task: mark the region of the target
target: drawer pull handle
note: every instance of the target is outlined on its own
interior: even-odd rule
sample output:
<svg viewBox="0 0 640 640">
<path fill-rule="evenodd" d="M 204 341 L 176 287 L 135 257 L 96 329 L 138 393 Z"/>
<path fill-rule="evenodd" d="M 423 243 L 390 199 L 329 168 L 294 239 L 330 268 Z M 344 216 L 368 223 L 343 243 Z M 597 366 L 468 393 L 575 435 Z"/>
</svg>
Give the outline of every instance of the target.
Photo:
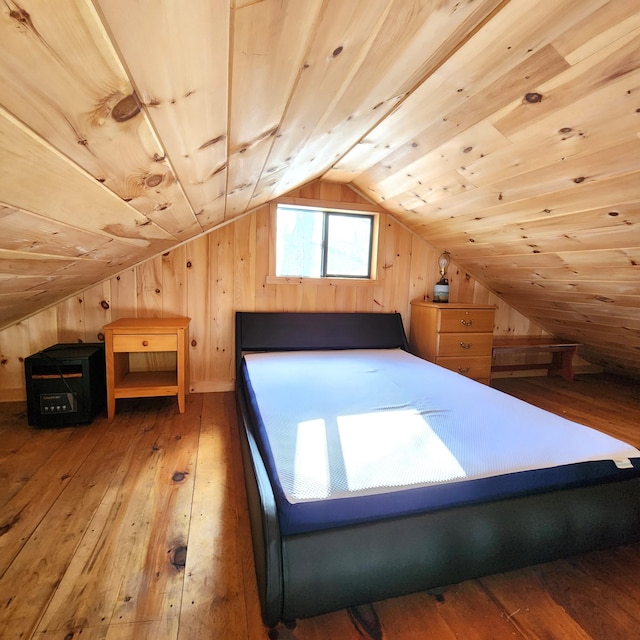
<svg viewBox="0 0 640 640">
<path fill-rule="evenodd" d="M 458 369 L 459 373 L 464 374 L 468 374 L 470 371 L 470 367 L 459 367 Z"/>
<path fill-rule="evenodd" d="M 470 349 L 472 345 L 471 343 L 466 343 L 462 341 L 460 341 L 460 347 L 464 349 Z"/>
<path fill-rule="evenodd" d="M 143 340 L 142 343 L 142 345 L 146 347 L 147 345 L 148 347 L 149 343 L 147 340 Z"/>
<path fill-rule="evenodd" d="M 473 325 L 473 320 L 465 321 L 467 320 L 461 319 L 461 324 L 468 327 Z"/>
</svg>

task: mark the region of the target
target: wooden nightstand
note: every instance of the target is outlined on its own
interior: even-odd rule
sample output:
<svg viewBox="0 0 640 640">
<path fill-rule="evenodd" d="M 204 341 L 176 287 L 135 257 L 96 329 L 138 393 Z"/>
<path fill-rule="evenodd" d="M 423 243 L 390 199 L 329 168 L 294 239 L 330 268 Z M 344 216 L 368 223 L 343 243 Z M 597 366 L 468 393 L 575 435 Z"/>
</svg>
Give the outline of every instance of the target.
<svg viewBox="0 0 640 640">
<path fill-rule="evenodd" d="M 491 305 L 478 305 L 462 303 L 435 303 L 418 300 L 412 302 L 410 328 L 410 346 L 413 353 L 425 359 L 489 385 L 490 380 L 492 359 L 492 348 L 495 308 Z"/>
<path fill-rule="evenodd" d="M 177 395 L 179 412 L 183 413 L 185 409 L 188 325 L 190 318 L 122 318 L 104 326 L 107 387 L 107 411 L 109 419 L 115 415 L 116 399 L 123 398 L 166 396 Z M 130 365 L 130 353 L 175 352 L 175 366 L 170 370 L 132 371 Z"/>
</svg>

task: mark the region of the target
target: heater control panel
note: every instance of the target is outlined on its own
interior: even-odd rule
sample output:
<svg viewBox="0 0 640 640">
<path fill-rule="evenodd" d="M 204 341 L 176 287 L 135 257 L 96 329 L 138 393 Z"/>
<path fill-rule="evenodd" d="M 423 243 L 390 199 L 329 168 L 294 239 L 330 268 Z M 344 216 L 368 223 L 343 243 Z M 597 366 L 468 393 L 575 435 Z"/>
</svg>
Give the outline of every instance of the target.
<svg viewBox="0 0 640 640">
<path fill-rule="evenodd" d="M 40 409 L 42 414 L 51 414 L 72 413 L 77 410 L 77 405 L 75 397 L 72 393 L 42 393 L 40 396 Z"/>
</svg>

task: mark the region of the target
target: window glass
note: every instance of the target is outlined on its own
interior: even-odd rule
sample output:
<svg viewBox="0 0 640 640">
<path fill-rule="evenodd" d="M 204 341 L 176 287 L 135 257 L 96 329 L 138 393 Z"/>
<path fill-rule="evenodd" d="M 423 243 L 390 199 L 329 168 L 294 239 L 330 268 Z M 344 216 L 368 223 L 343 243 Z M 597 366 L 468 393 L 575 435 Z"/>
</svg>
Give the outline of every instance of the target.
<svg viewBox="0 0 640 640">
<path fill-rule="evenodd" d="M 276 229 L 276 276 L 287 277 L 338 277 L 371 278 L 372 241 L 374 216 L 340 212 L 278 204 L 277 208 Z"/>
<path fill-rule="evenodd" d="M 324 217 L 323 212 L 318 210 L 306 210 L 278 205 L 277 213 L 276 276 L 321 277 L 323 245 Z"/>
<path fill-rule="evenodd" d="M 329 214 L 328 218 L 327 239 L 326 275 L 370 278 L 372 220 L 370 216 L 339 214 Z"/>
</svg>

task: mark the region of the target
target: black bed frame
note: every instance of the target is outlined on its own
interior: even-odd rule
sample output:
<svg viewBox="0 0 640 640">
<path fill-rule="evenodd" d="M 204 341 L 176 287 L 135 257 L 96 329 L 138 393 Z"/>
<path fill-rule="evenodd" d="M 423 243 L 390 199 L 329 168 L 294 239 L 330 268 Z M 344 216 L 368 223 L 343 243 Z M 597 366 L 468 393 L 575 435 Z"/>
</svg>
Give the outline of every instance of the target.
<svg viewBox="0 0 640 640">
<path fill-rule="evenodd" d="M 439 510 L 434 512 L 293 535 L 281 535 L 272 487 L 255 439 L 241 376 L 237 375 L 236 394 L 239 409 L 243 461 L 257 579 L 263 620 L 268 627 L 334 610 L 443 586 L 474 578 L 552 560 L 578 553 L 640 541 L 640 478 Z M 255 351 L 363 348 L 408 348 L 400 314 L 364 313 L 322 313 L 236 312 L 236 359 L 238 373 L 243 352 Z"/>
</svg>

